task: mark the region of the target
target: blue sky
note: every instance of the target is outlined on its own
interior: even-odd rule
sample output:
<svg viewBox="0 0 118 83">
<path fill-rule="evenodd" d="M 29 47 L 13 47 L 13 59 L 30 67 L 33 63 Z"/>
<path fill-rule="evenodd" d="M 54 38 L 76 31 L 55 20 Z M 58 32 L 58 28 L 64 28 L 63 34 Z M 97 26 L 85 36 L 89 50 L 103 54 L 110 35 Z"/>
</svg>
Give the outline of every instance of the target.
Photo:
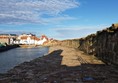
<svg viewBox="0 0 118 83">
<path fill-rule="evenodd" d="M 99 30 L 101 30 L 107 27 L 111 26 L 112 23 L 118 23 L 118 4 L 117 6 L 118 0 L 0 0 L 0 33 L 14 33 L 18 34 L 25 33 L 33 33 L 37 35 L 38 36 L 42 36 L 40 35 L 44 34 L 51 38 L 58 39 L 62 40 L 63 39 L 79 38 L 87 36 L 89 34 L 94 33 Z"/>
</svg>

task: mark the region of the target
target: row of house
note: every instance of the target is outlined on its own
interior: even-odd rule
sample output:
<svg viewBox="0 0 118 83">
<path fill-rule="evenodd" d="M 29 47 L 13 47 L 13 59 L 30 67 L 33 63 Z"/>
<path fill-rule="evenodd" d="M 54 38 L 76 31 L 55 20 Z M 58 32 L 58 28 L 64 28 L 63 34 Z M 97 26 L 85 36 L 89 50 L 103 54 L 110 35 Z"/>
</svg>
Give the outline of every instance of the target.
<svg viewBox="0 0 118 83">
<path fill-rule="evenodd" d="M 50 41 L 49 40 L 47 36 L 43 35 L 39 38 L 37 37 L 33 34 L 23 34 L 18 36 L 16 35 L 13 37 L 12 37 L 8 35 L 3 35 L 5 36 L 1 35 L 0 36 L 0 42 L 1 42 L 4 43 L 2 42 L 9 44 L 29 44 L 42 45 L 46 42 Z"/>
</svg>

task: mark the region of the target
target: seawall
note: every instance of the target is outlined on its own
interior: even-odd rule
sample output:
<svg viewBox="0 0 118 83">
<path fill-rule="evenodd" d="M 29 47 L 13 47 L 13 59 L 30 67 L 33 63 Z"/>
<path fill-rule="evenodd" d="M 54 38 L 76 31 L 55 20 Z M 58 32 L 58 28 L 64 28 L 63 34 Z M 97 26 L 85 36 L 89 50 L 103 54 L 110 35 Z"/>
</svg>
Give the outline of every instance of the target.
<svg viewBox="0 0 118 83">
<path fill-rule="evenodd" d="M 96 32 L 96 34 L 92 34 L 87 36 L 88 37 L 77 39 L 66 40 L 60 41 L 54 41 L 51 43 L 49 43 L 49 45 L 54 46 L 54 45 L 58 45 L 67 47 L 76 48 L 90 55 L 94 55 L 98 57 L 98 58 L 102 60 L 108 64 L 113 64 L 118 65 L 118 24 L 113 24 L 112 26 L 105 29 L 101 31 Z"/>
<path fill-rule="evenodd" d="M 109 64 L 113 64 L 118 65 L 118 26 L 113 24 L 112 26 L 101 31 L 98 31 L 96 34 L 92 34 L 83 39 L 80 39 L 80 45 L 79 49 L 83 51 L 88 54 L 92 54 L 96 56 L 105 62 Z"/>
</svg>

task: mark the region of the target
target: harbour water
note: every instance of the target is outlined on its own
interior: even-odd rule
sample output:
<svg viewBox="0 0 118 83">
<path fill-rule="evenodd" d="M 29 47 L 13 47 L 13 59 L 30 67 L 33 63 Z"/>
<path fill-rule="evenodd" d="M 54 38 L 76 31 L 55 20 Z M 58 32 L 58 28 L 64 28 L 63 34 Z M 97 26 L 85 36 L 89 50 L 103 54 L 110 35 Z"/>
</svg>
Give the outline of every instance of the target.
<svg viewBox="0 0 118 83">
<path fill-rule="evenodd" d="M 17 65 L 24 62 L 29 61 L 42 56 L 48 53 L 48 47 L 37 47 L 33 48 L 16 48 L 8 51 L 2 52 L 0 54 L 0 73 L 4 73 L 11 69 Z"/>
</svg>

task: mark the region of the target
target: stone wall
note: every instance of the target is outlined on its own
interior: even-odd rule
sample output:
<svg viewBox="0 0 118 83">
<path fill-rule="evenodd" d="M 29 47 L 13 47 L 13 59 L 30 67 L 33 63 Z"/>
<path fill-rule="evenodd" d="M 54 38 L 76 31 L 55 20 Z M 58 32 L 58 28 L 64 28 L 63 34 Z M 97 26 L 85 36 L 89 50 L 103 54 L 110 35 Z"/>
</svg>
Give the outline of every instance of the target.
<svg viewBox="0 0 118 83">
<path fill-rule="evenodd" d="M 81 43 L 80 41 L 80 46 L 79 48 L 80 50 L 85 52 L 85 53 L 94 55 L 96 56 L 105 62 L 109 64 L 109 63 L 112 64 L 117 64 L 118 66 L 118 29 L 113 29 L 113 27 L 111 27 L 107 29 L 102 31 L 98 31 L 97 34 L 91 35 L 90 35 L 85 38 L 80 39 Z"/>
<path fill-rule="evenodd" d="M 98 31 L 96 37 L 95 41 L 96 39 L 96 45 L 94 46 L 95 48 L 95 52 L 96 54 L 95 55 L 104 61 L 111 64 L 117 64 L 118 66 L 118 26 L 116 26 L 112 25 L 112 26 L 102 31 Z"/>
<path fill-rule="evenodd" d="M 79 50 L 83 51 L 88 54 L 95 54 L 95 50 L 96 40 L 96 35 L 94 34 L 92 34 L 84 38 L 82 38 L 79 40 L 80 42 Z"/>
<path fill-rule="evenodd" d="M 65 40 L 61 41 L 61 46 L 64 46 L 74 48 L 78 48 L 80 46 L 80 42 L 79 39 L 74 39 L 70 40 Z"/>
<path fill-rule="evenodd" d="M 88 35 L 87 37 L 79 39 L 73 39 L 69 40 L 57 41 L 51 42 L 51 45 L 59 45 L 68 47 L 77 48 L 82 51 L 83 51 L 88 54 L 97 56 L 100 59 L 109 64 L 114 64 L 118 65 L 118 24 L 113 24 L 112 26 L 101 31 L 99 31 L 95 34 Z"/>
</svg>

